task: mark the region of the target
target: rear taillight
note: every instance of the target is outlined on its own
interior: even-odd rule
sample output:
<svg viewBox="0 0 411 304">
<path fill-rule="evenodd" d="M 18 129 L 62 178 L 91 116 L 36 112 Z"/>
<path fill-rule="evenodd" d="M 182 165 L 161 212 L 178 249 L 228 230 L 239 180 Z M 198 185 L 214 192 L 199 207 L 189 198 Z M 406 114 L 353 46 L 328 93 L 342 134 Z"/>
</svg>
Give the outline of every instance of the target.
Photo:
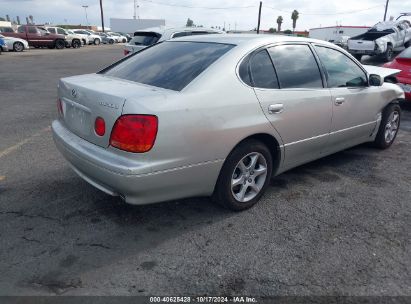
<svg viewBox="0 0 411 304">
<path fill-rule="evenodd" d="M 104 136 L 105 132 L 105 122 L 103 118 L 99 117 L 97 117 L 95 121 L 95 130 L 96 134 L 100 136 Z"/>
<path fill-rule="evenodd" d="M 122 115 L 115 123 L 110 138 L 110 145 L 119 149 L 130 152 L 141 153 L 149 151 L 153 146 L 156 138 L 158 127 L 158 120 L 156 116 L 150 115 Z"/>
<path fill-rule="evenodd" d="M 57 101 L 57 105 L 58 113 L 60 116 L 64 116 L 63 110 L 63 106 L 62 102 L 60 98 L 58 98 Z"/>
<path fill-rule="evenodd" d="M 129 50 L 125 49 L 124 50 L 124 55 L 126 56 L 131 52 Z"/>
</svg>

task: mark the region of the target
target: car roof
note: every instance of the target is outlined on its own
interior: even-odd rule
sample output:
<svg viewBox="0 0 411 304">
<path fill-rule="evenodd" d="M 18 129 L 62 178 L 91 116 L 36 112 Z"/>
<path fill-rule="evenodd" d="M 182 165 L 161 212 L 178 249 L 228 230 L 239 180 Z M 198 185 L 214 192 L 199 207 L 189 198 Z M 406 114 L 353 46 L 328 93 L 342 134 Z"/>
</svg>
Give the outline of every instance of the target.
<svg viewBox="0 0 411 304">
<path fill-rule="evenodd" d="M 211 34 L 207 35 L 189 36 L 178 38 L 173 39 L 173 41 L 183 41 L 204 42 L 215 43 L 232 44 L 242 46 L 255 45 L 259 44 L 263 45 L 267 44 L 283 42 L 305 42 L 318 43 L 324 45 L 328 45 L 334 47 L 336 46 L 331 43 L 321 40 L 302 37 L 289 36 L 285 35 L 261 34 L 226 34 L 222 35 L 218 34 Z"/>
</svg>

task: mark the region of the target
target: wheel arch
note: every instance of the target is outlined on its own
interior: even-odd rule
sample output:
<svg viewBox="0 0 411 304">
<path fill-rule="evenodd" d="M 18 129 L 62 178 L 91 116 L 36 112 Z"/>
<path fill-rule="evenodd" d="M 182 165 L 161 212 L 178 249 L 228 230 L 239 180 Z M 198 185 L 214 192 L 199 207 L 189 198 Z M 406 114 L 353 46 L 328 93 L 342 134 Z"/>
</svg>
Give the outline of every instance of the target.
<svg viewBox="0 0 411 304">
<path fill-rule="evenodd" d="M 277 172 L 280 166 L 282 158 L 282 152 L 281 147 L 278 140 L 272 135 L 267 133 L 257 133 L 248 136 L 244 138 L 235 145 L 232 149 L 228 155 L 230 155 L 239 145 L 248 140 L 249 140 L 253 139 L 261 142 L 268 147 L 272 157 L 273 165 L 272 172 L 274 176 L 276 172 Z"/>
</svg>

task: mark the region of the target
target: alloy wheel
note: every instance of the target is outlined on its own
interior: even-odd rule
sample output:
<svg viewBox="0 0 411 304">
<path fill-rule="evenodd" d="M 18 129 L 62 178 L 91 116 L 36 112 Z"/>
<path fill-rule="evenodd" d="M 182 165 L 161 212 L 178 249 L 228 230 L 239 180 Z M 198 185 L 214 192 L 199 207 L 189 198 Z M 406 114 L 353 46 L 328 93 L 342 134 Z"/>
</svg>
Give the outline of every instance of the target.
<svg viewBox="0 0 411 304">
<path fill-rule="evenodd" d="M 237 201 L 242 202 L 247 202 L 253 199 L 259 194 L 263 187 L 265 183 L 267 176 L 267 162 L 265 158 L 262 154 L 257 152 L 254 152 L 247 155 L 240 160 L 236 166 L 232 175 L 231 184 L 231 190 L 234 197 Z"/>
<path fill-rule="evenodd" d="M 399 124 L 399 114 L 397 111 L 393 111 L 395 112 L 392 112 L 387 121 L 387 123 L 385 127 L 385 131 L 384 136 L 386 143 L 391 143 L 394 139 L 398 130 Z"/>
</svg>

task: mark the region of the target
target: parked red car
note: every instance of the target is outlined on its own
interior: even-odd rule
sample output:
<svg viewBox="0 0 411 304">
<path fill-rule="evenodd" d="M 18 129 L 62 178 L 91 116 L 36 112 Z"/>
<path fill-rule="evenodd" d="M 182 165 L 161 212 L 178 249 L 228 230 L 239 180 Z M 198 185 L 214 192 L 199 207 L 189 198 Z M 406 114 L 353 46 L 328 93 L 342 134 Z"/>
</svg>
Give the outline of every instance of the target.
<svg viewBox="0 0 411 304">
<path fill-rule="evenodd" d="M 382 66 L 389 68 L 398 69 L 402 71 L 396 76 L 398 81 L 398 85 L 402 87 L 405 93 L 406 100 L 411 101 L 411 47 L 409 47 L 402 52 L 392 61 L 385 64 Z"/>
</svg>

